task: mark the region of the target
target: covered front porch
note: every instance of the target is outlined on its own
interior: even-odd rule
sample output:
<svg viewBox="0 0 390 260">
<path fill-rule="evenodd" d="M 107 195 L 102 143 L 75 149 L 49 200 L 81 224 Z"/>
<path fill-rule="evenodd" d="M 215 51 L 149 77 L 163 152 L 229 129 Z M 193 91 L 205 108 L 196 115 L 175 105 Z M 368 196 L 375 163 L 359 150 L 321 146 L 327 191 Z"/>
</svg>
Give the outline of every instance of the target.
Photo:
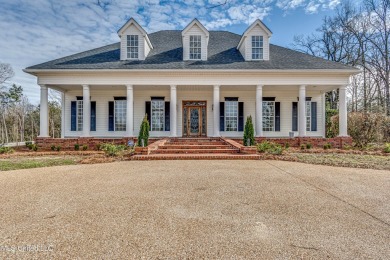
<svg viewBox="0 0 390 260">
<path fill-rule="evenodd" d="M 252 116 L 255 127 L 256 137 L 273 138 L 288 138 L 292 132 L 295 137 L 306 137 L 325 138 L 325 92 L 338 88 L 340 95 L 340 137 L 347 136 L 346 85 L 292 84 L 224 85 L 215 84 L 203 85 L 144 85 L 140 84 L 110 85 L 84 84 L 80 85 L 72 84 L 55 85 L 51 84 L 41 84 L 40 138 L 49 137 L 48 130 L 48 89 L 52 88 L 61 92 L 62 108 L 62 138 L 133 138 L 137 136 L 142 119 L 146 114 L 151 126 L 150 136 L 154 138 L 167 137 L 219 137 L 242 138 L 245 121 L 248 116 Z"/>
</svg>

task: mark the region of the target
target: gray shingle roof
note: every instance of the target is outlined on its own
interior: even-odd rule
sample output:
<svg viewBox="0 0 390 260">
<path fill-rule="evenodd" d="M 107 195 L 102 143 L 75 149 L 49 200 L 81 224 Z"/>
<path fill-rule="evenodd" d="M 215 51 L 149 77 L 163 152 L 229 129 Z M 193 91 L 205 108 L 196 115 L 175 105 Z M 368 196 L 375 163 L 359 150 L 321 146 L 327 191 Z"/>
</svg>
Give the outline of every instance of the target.
<svg viewBox="0 0 390 260">
<path fill-rule="evenodd" d="M 29 67 L 27 69 L 43 70 L 50 69 L 143 69 L 233 69 L 251 70 L 256 69 L 262 70 L 275 69 L 285 70 L 314 69 L 331 69 L 350 70 L 355 68 L 343 64 L 329 61 L 286 48 L 270 44 L 270 61 L 245 61 L 240 52 L 236 49 L 241 37 L 240 35 L 225 31 L 210 31 L 210 36 L 208 48 L 208 61 L 182 61 L 182 51 L 183 53 L 181 31 L 177 30 L 167 30 L 165 31 L 159 31 L 148 35 L 151 42 L 154 47 L 144 61 L 120 61 L 120 44 L 117 43 L 47 62 Z"/>
</svg>

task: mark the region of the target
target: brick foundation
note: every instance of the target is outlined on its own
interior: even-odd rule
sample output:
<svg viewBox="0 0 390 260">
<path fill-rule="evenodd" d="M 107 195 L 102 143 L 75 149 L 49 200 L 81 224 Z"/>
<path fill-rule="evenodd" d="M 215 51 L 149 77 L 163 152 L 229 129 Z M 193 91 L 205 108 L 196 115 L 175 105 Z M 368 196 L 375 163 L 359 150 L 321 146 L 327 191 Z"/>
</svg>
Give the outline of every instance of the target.
<svg viewBox="0 0 390 260">
<path fill-rule="evenodd" d="M 288 143 L 290 147 L 298 147 L 302 144 L 310 144 L 314 147 L 318 147 L 322 148 L 325 144 L 331 144 L 332 148 L 338 148 L 340 149 L 347 145 L 352 145 L 352 138 L 350 137 L 344 137 L 326 138 L 306 137 L 284 138 L 274 138 L 259 137 L 255 138 L 258 143 L 262 142 L 266 140 L 272 142 L 277 143 L 284 146 Z M 243 140 L 241 139 L 233 139 L 235 138 L 231 139 L 241 144 L 243 144 Z"/>
<path fill-rule="evenodd" d="M 105 143 L 109 143 L 126 145 L 129 140 L 133 140 L 136 144 L 136 138 L 91 138 L 87 137 L 73 138 L 41 138 L 36 138 L 36 143 L 40 149 L 45 150 L 50 150 L 52 145 L 61 147 L 61 150 L 74 150 L 75 144 L 79 144 L 81 151 L 84 145 L 88 145 L 88 150 L 97 150 L 98 144 Z M 284 146 L 287 142 L 290 147 L 298 147 L 302 144 L 306 144 L 310 143 L 314 147 L 322 147 L 326 144 L 330 143 L 333 148 L 342 148 L 346 145 L 352 145 L 352 137 L 319 138 L 309 137 L 281 138 L 271 138 L 259 137 L 261 138 L 256 138 L 256 142 L 261 142 L 266 140 L 280 144 Z M 139 154 L 148 154 L 148 149 L 139 147 Z M 228 138 L 242 145 L 243 142 L 242 138 Z M 149 139 L 149 144 L 151 144 L 162 139 L 153 138 Z M 243 148 L 243 153 L 252 153 L 251 149 Z"/>
<path fill-rule="evenodd" d="M 135 138 L 91 138 L 87 137 L 73 138 L 45 138 L 37 137 L 35 141 L 39 148 L 43 150 L 50 150 L 52 145 L 61 147 L 61 150 L 74 150 L 77 143 L 80 147 L 80 150 L 82 150 L 84 145 L 88 145 L 88 150 L 97 150 L 99 144 L 106 143 L 110 143 L 118 145 L 127 145 L 128 141 L 132 140 L 136 143 L 137 139 Z M 159 139 L 149 139 L 149 143 L 153 143 Z"/>
</svg>

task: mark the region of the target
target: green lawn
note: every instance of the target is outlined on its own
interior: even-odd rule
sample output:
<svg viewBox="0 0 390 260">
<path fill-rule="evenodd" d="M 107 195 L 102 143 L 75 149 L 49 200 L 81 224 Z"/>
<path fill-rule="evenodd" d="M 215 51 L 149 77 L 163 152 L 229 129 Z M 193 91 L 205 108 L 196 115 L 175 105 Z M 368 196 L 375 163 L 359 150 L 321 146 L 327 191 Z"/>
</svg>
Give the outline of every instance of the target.
<svg viewBox="0 0 390 260">
<path fill-rule="evenodd" d="M 390 156 L 369 155 L 347 154 L 334 153 L 326 154 L 320 154 L 298 153 L 292 153 L 288 155 L 295 161 L 313 164 L 317 164 L 326 165 L 346 167 L 362 168 L 384 170 L 390 170 Z"/>
<path fill-rule="evenodd" d="M 1 159 L 0 162 L 0 171 L 5 171 L 21 169 L 25 169 L 42 167 L 46 167 L 64 165 L 70 165 L 77 164 L 77 162 L 76 158 L 72 157 L 60 157 L 62 158 L 56 157 L 52 158 L 48 157 L 50 158 L 23 158 Z"/>
</svg>

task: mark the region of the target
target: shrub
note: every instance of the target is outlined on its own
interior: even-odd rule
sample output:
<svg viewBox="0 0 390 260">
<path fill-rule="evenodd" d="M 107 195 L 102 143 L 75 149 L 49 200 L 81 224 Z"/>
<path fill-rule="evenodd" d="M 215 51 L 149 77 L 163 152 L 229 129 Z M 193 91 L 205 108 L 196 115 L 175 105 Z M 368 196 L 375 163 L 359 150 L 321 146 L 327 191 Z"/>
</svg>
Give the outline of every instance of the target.
<svg viewBox="0 0 390 260">
<path fill-rule="evenodd" d="M 13 153 L 14 151 L 14 149 L 9 147 L 0 147 L 0 154 L 6 154 Z"/>
<path fill-rule="evenodd" d="M 385 145 L 384 152 L 386 153 L 390 153 L 390 143 L 386 143 Z"/>
<path fill-rule="evenodd" d="M 254 132 L 254 128 L 251 116 L 248 116 L 246 122 L 244 130 L 244 137 L 243 135 L 244 141 L 243 139 L 244 146 L 251 146 L 255 144 Z"/>
<path fill-rule="evenodd" d="M 30 141 L 26 141 L 25 144 L 25 146 L 31 150 L 32 148 L 32 142 Z"/>
<path fill-rule="evenodd" d="M 331 149 L 332 147 L 330 143 L 326 143 L 328 144 L 324 144 L 323 147 L 324 150 Z"/>
<path fill-rule="evenodd" d="M 148 146 L 149 133 L 150 127 L 147 117 L 147 114 L 146 114 L 141 124 L 140 130 L 138 138 L 138 146 L 141 146 L 142 148 L 142 139 L 145 147 Z"/>
<path fill-rule="evenodd" d="M 265 152 L 275 155 L 279 155 L 283 153 L 283 147 L 280 145 L 272 142 L 264 141 L 263 142 L 258 144 L 257 147 L 258 152 L 264 153 Z"/>
<path fill-rule="evenodd" d="M 56 148 L 56 146 L 55 145 L 51 145 L 51 149 L 53 152 Z"/>
<path fill-rule="evenodd" d="M 125 150 L 125 146 L 123 145 L 116 145 L 108 143 L 105 143 L 100 145 L 101 149 L 102 150 L 107 154 L 105 155 L 112 156 L 118 156 L 120 153 L 121 152 Z"/>
<path fill-rule="evenodd" d="M 82 149 L 84 150 L 82 151 L 86 151 L 88 148 L 88 146 L 87 145 L 83 145 Z"/>
<path fill-rule="evenodd" d="M 301 144 L 300 147 L 301 150 L 305 150 L 306 146 L 305 144 Z"/>
<path fill-rule="evenodd" d="M 60 151 L 61 150 L 61 146 L 56 146 L 55 150 L 56 148 L 56 151 Z"/>
<path fill-rule="evenodd" d="M 386 141 L 387 134 L 390 134 L 389 125 L 390 127 L 390 119 L 382 114 L 378 113 L 368 113 L 354 112 L 348 114 L 348 133 L 352 138 L 354 142 L 355 146 L 361 148 L 366 146 L 372 142 L 379 142 Z M 338 115 L 331 117 L 331 127 L 333 132 L 338 133 L 339 129 L 339 119 Z"/>
<path fill-rule="evenodd" d="M 257 146 L 257 151 L 263 153 L 270 149 L 271 145 L 271 143 L 267 141 L 264 141 L 260 143 Z"/>
<path fill-rule="evenodd" d="M 311 143 L 307 143 L 306 146 L 307 149 L 311 149 L 312 148 L 312 144 Z"/>
<path fill-rule="evenodd" d="M 31 146 L 31 150 L 36 151 L 38 150 L 38 146 L 36 144 L 32 144 Z"/>
<path fill-rule="evenodd" d="M 100 151 L 101 149 L 101 144 L 97 144 L 96 146 L 96 150 Z"/>
<path fill-rule="evenodd" d="M 75 144 L 74 146 L 74 150 L 77 151 L 79 151 L 80 147 L 80 145 L 79 144 Z"/>
<path fill-rule="evenodd" d="M 290 146 L 290 144 L 289 143 L 285 143 L 284 147 L 286 148 L 284 149 L 288 149 Z"/>
</svg>

